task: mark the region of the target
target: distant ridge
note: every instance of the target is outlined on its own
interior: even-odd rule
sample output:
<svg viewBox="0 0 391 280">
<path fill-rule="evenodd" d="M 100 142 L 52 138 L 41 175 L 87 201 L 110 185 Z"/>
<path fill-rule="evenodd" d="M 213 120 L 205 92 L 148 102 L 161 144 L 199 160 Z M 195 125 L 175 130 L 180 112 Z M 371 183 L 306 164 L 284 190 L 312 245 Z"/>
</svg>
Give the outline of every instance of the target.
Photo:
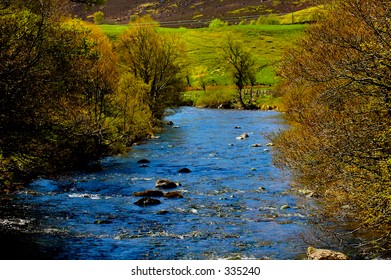
<svg viewBox="0 0 391 280">
<path fill-rule="evenodd" d="M 311 0 L 244 0 L 207 0 L 203 1 L 199 0 L 184 0 L 180 1 L 172 0 L 157 0 L 153 1 L 141 0 L 107 0 L 106 4 L 100 7 L 94 7 L 87 10 L 83 5 L 77 4 L 71 4 L 71 10 L 72 14 L 85 20 L 92 20 L 93 13 L 99 10 L 103 11 L 105 15 L 105 21 L 108 23 L 114 23 L 127 24 L 132 15 L 150 15 L 163 26 L 170 26 L 177 27 L 181 26 L 188 27 L 198 27 L 207 25 L 212 18 L 219 18 L 229 22 L 232 24 L 237 23 L 244 19 L 250 20 L 255 19 L 260 15 L 273 13 L 278 14 L 285 14 L 300 10 L 311 6 Z"/>
</svg>

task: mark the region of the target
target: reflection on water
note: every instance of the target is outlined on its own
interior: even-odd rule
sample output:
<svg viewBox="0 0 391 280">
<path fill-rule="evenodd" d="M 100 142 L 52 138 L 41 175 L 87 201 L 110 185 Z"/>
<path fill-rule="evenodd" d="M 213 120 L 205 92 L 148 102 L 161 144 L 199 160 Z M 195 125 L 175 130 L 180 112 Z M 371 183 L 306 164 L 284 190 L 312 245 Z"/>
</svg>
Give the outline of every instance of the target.
<svg viewBox="0 0 391 280">
<path fill-rule="evenodd" d="M 277 130 L 283 126 L 278 112 L 219 110 L 182 107 L 172 116 L 166 118 L 175 125 L 167 125 L 159 137 L 134 147 L 128 155 L 107 158 L 102 161 L 103 170 L 95 173 L 80 173 L 57 180 L 40 179 L 33 183 L 28 191 L 22 191 L 11 200 L 3 197 L 0 221 L 1 232 L 17 247 L 17 257 L 12 256 L 8 258 L 99 259 L 229 259 L 233 258 L 264 259 L 293 259 L 306 250 L 306 246 L 299 235 L 306 230 L 307 215 L 305 207 L 299 199 L 288 192 L 289 177 L 271 165 L 272 146 L 266 146 L 268 142 L 263 135 Z M 140 197 L 131 196 L 135 192 L 155 189 L 155 182 L 159 179 L 167 179 L 181 184 L 177 189 L 164 191 L 179 191 L 185 198 L 177 199 L 157 197 L 162 203 L 158 205 L 141 207 L 134 204 Z M 245 132 L 250 136 L 240 141 L 236 138 Z M 183 167 L 190 169 L 190 173 L 177 173 Z M 149 163 L 137 163 L 142 159 L 148 159 Z"/>
</svg>

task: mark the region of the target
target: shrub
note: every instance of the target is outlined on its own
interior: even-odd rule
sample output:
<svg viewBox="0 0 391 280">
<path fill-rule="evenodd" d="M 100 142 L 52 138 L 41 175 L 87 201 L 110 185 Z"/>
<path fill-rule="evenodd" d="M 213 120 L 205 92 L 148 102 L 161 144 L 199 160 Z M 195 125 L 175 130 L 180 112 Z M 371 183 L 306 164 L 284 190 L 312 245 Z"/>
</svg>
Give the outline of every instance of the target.
<svg viewBox="0 0 391 280">
<path fill-rule="evenodd" d="M 195 101 L 195 105 L 200 107 L 215 108 L 216 108 L 223 104 L 226 105 L 226 104 L 230 105 L 233 99 L 234 101 L 235 97 L 235 93 L 233 90 L 227 89 L 219 89 L 215 90 L 210 90 L 206 93 L 200 94 L 200 96 Z"/>
<path fill-rule="evenodd" d="M 266 16 L 262 15 L 259 17 L 256 24 L 259 25 L 279 25 L 280 23 L 280 21 L 277 15 L 275 14 L 270 14 Z"/>
<path fill-rule="evenodd" d="M 102 24 L 104 20 L 105 16 L 105 15 L 102 11 L 99 11 L 95 12 L 93 16 L 94 18 L 94 23 L 100 25 L 98 24 Z"/>
<path fill-rule="evenodd" d="M 228 26 L 228 22 L 225 22 L 218 18 L 216 18 L 212 20 L 209 25 L 210 28 L 217 28 L 221 27 Z"/>
<path fill-rule="evenodd" d="M 378 1 L 366 2 L 364 6 L 362 0 L 334 0 L 330 11 L 317 23 L 308 28 L 305 38 L 285 56 L 285 64 L 281 66 L 281 74 L 284 79 L 280 91 L 285 93 L 286 115 L 291 124 L 291 129 L 280 133 L 274 140 L 279 152 L 276 158 L 276 162 L 291 169 L 297 183 L 314 191 L 320 199 L 318 221 L 351 221 L 350 226 L 356 236 L 363 234 L 357 244 L 367 253 L 382 253 L 389 257 L 391 250 L 391 143 L 390 45 L 383 42 L 391 42 L 391 23 L 389 19 L 389 3 Z M 337 234 L 342 241 L 353 236 Z"/>
</svg>

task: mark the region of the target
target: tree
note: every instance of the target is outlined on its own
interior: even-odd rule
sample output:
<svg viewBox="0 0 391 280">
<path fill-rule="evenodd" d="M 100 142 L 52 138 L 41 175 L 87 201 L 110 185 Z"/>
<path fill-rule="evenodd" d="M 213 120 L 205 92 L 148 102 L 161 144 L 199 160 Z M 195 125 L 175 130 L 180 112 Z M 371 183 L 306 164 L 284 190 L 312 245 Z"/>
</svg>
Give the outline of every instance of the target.
<svg viewBox="0 0 391 280">
<path fill-rule="evenodd" d="M 119 114 L 119 115 L 116 119 L 116 124 L 121 136 L 128 142 L 132 142 L 142 137 L 147 137 L 152 134 L 152 113 L 147 103 L 146 103 L 148 91 L 148 87 L 142 80 L 135 78 L 131 73 L 122 73 L 118 86 L 118 91 L 114 97 L 114 101 Z"/>
<path fill-rule="evenodd" d="M 57 171 L 85 165 L 88 161 L 109 153 L 110 148 L 107 144 L 110 132 L 105 116 L 108 111 L 108 96 L 113 93 L 115 85 L 116 60 L 109 41 L 100 31 L 77 20 L 58 20 L 52 9 L 50 13 L 44 4 L 41 10 L 12 6 L 1 11 L 0 18 L 1 33 L 0 38 L 2 49 L 0 56 L 0 165 L 1 170 L 0 183 L 8 186 L 15 178 L 27 179 L 37 174 L 49 174 Z M 51 8 L 56 3 L 47 1 Z"/>
<path fill-rule="evenodd" d="M 236 86 L 238 90 L 238 96 L 241 107 L 246 108 L 251 107 L 251 99 L 245 101 L 243 90 L 246 85 L 254 86 L 256 81 L 255 74 L 255 61 L 249 50 L 245 50 L 244 43 L 237 39 L 232 36 L 227 36 L 222 46 L 223 56 L 225 61 L 228 65 Z"/>
<path fill-rule="evenodd" d="M 199 84 L 205 93 L 206 93 L 206 87 L 209 83 L 209 74 L 208 70 L 205 66 L 201 65 L 194 68 L 193 73 L 195 79 L 197 79 Z"/>
<path fill-rule="evenodd" d="M 391 44 L 390 2 L 386 1 L 341 0 L 332 2 L 329 6 L 330 11 L 322 16 L 319 22 L 309 27 L 305 36 L 296 49 L 290 51 L 286 57 L 286 62 L 281 69 L 281 74 L 285 81 L 280 87 L 280 91 L 285 93 L 285 100 L 287 107 L 287 116 L 292 128 L 281 133 L 274 139 L 279 152 L 275 162 L 292 170 L 296 181 L 317 193 L 321 200 L 319 217 L 324 217 L 328 220 L 338 221 L 345 217 L 352 221 L 355 226 L 352 230 L 356 234 L 367 231 L 373 232 L 373 240 L 366 240 L 360 244 L 363 253 L 375 252 L 386 255 L 390 253 L 391 243 L 391 128 L 391 95 Z M 346 239 L 352 236 L 337 233 L 338 238 Z"/>
<path fill-rule="evenodd" d="M 184 55 L 184 47 L 181 41 L 176 37 L 169 34 L 164 34 L 157 32 L 157 24 L 149 18 L 140 18 L 128 29 L 119 37 L 117 47 L 121 66 L 123 71 L 130 73 L 135 77 L 142 80 L 149 88 L 147 97 L 147 101 L 153 113 L 154 117 L 158 119 L 162 117 L 165 109 L 170 106 L 174 106 L 180 103 L 180 93 L 183 89 L 184 84 L 181 71 L 184 66 L 183 53 Z"/>
<path fill-rule="evenodd" d="M 94 23 L 100 25 L 98 24 L 102 24 L 104 20 L 105 16 L 103 12 L 101 11 L 97 11 L 99 12 L 95 12 L 93 16 L 94 16 Z"/>
</svg>

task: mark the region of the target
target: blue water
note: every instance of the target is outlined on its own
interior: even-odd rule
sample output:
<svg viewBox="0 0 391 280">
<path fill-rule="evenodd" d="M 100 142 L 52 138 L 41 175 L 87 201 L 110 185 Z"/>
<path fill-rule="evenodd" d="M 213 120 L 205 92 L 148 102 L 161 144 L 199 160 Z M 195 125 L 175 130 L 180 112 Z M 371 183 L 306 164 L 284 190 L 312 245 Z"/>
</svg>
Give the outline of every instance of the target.
<svg viewBox="0 0 391 280">
<path fill-rule="evenodd" d="M 0 219 L 0 225 L 6 225 L 20 231 L 34 243 L 34 249 L 45 258 L 62 259 L 123 259 L 132 260 L 157 259 L 161 260 L 176 259 L 295 259 L 307 249 L 300 235 L 307 230 L 307 212 L 299 198 L 289 192 L 289 174 L 283 173 L 272 165 L 273 146 L 265 146 L 269 142 L 263 135 L 284 128 L 280 113 L 270 111 L 249 111 L 205 109 L 181 106 L 174 114 L 167 117 L 165 121 L 172 121 L 175 125 L 166 125 L 157 137 L 133 147 L 129 154 L 103 159 L 102 163 L 103 170 L 93 173 L 78 173 L 56 180 L 40 179 L 33 183 L 28 191 L 19 192 L 11 203 L 12 207 L 23 209 L 23 217 L 13 217 L 9 215 Z M 162 203 L 156 206 L 141 207 L 134 204 L 139 198 L 131 195 L 135 192 L 153 190 L 157 179 L 168 179 L 182 184 L 175 190 L 182 193 L 183 199 L 158 198 Z M 141 159 L 149 159 L 148 167 L 143 167 L 136 162 Z M 191 173 L 183 174 L 176 172 L 183 167 L 190 168 Z M 243 140 L 235 139 L 244 132 L 250 136 Z M 262 144 L 262 147 L 251 147 L 252 144 Z M 168 211 L 164 215 L 158 214 L 162 210 Z M 280 209 L 287 204 L 290 208 Z"/>
</svg>

